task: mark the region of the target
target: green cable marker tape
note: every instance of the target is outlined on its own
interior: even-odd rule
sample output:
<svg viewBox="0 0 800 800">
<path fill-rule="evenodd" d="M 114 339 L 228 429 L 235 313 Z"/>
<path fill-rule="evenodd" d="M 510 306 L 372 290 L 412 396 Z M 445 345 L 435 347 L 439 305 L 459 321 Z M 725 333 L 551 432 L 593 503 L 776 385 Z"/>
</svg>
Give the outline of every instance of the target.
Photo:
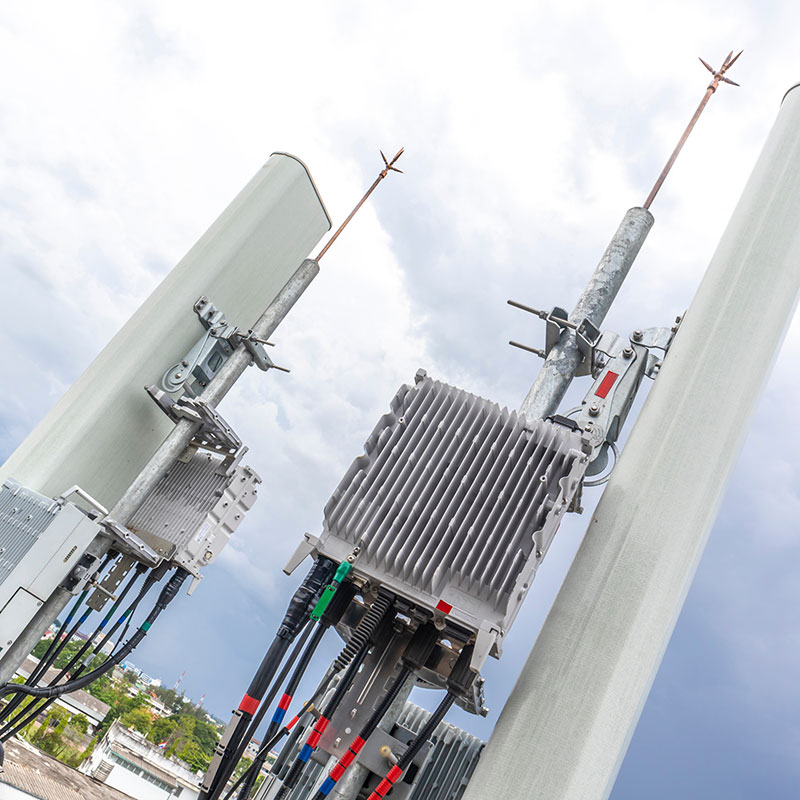
<svg viewBox="0 0 800 800">
<path fill-rule="evenodd" d="M 313 621 L 318 621 L 327 608 L 341 583 L 353 567 L 349 561 L 343 561 L 338 568 L 331 583 L 327 586 L 315 607 L 310 616 Z"/>
<path fill-rule="evenodd" d="M 140 627 L 141 630 L 146 633 L 150 628 L 152 623 L 145 621 Z"/>
</svg>

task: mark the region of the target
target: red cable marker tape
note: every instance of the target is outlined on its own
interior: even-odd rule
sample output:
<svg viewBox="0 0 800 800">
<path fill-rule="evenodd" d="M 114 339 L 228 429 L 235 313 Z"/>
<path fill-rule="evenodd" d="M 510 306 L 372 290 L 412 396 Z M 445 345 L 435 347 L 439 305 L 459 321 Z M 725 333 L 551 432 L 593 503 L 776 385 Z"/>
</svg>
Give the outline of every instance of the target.
<svg viewBox="0 0 800 800">
<path fill-rule="evenodd" d="M 284 693 L 279 702 L 277 707 L 282 710 L 287 711 L 291 703 L 292 697 Z"/>
<path fill-rule="evenodd" d="M 245 693 L 240 703 L 238 708 L 245 713 L 254 714 L 258 709 L 260 702 L 258 699 L 252 697 Z"/>
<path fill-rule="evenodd" d="M 595 394 L 597 396 L 605 400 L 605 398 L 619 376 L 618 374 L 611 371 L 609 371 L 603 379 Z"/>
</svg>

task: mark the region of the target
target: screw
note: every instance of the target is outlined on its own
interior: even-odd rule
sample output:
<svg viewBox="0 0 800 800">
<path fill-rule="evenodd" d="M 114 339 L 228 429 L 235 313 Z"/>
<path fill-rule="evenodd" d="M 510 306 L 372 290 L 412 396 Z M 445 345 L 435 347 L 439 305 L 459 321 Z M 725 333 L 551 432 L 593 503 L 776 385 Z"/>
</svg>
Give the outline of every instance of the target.
<svg viewBox="0 0 800 800">
<path fill-rule="evenodd" d="M 589 408 L 589 414 L 592 416 L 598 416 L 600 411 L 600 407 L 595 403 L 593 403 Z"/>
<path fill-rule="evenodd" d="M 627 347 L 623 349 L 622 354 L 625 359 L 629 359 L 633 357 L 634 352 L 632 348 L 628 347 Z"/>
<path fill-rule="evenodd" d="M 537 549 L 535 554 L 537 559 L 541 559 L 543 554 L 541 550 Z"/>
<path fill-rule="evenodd" d="M 643 331 L 638 329 L 633 332 L 633 333 L 632 337 L 634 341 L 641 341 L 643 337 Z"/>
</svg>

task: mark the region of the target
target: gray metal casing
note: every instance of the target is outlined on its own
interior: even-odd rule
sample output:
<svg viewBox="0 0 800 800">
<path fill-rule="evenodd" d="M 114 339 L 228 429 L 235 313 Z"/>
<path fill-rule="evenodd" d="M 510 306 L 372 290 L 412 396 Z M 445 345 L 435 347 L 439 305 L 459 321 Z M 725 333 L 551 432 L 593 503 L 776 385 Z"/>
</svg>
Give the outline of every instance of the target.
<svg viewBox="0 0 800 800">
<path fill-rule="evenodd" d="M 257 498 L 257 486 L 262 480 L 249 466 L 233 464 L 217 455 L 202 450 L 194 453 L 185 461 L 177 461 L 151 492 L 131 519 L 128 528 L 166 558 L 188 570 L 194 576 L 199 577 L 199 569 L 213 563 Z"/>
<path fill-rule="evenodd" d="M 0 488 L 0 653 L 13 642 L 52 591 L 70 572 L 83 554 L 88 544 L 100 530 L 98 525 L 72 503 L 53 500 L 25 487 L 8 478 Z"/>
<path fill-rule="evenodd" d="M 403 386 L 365 444 L 365 454 L 354 461 L 324 509 L 324 530 L 319 538 L 308 537 L 307 549 L 341 562 L 360 544 L 361 548 L 352 575 L 379 584 L 478 635 L 472 666 L 478 670 L 490 651 L 499 656 L 501 640 L 510 627 L 566 510 L 579 488 L 586 468 L 588 444 L 581 432 L 551 421 L 530 421 L 487 400 L 419 374 L 415 386 Z"/>
</svg>

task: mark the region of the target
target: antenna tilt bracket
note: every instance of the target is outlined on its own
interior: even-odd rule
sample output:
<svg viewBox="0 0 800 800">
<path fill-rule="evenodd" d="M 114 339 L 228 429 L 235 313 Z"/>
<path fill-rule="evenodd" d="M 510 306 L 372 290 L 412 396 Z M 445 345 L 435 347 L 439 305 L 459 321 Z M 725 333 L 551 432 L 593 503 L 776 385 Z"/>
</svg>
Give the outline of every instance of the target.
<svg viewBox="0 0 800 800">
<path fill-rule="evenodd" d="M 239 328 L 228 323 L 223 312 L 219 309 L 205 296 L 201 296 L 193 305 L 193 309 L 205 331 L 180 362 L 170 367 L 165 373 L 161 382 L 161 388 L 168 393 L 173 394 L 185 388 L 189 394 L 197 394 L 195 387 L 204 388 L 217 373 L 239 345 L 243 344 L 251 354 L 257 367 L 264 371 L 274 367 L 282 371 L 287 370 L 274 364 L 264 349 L 264 344 L 272 344 L 253 336 L 251 331 L 243 332 Z"/>
</svg>

